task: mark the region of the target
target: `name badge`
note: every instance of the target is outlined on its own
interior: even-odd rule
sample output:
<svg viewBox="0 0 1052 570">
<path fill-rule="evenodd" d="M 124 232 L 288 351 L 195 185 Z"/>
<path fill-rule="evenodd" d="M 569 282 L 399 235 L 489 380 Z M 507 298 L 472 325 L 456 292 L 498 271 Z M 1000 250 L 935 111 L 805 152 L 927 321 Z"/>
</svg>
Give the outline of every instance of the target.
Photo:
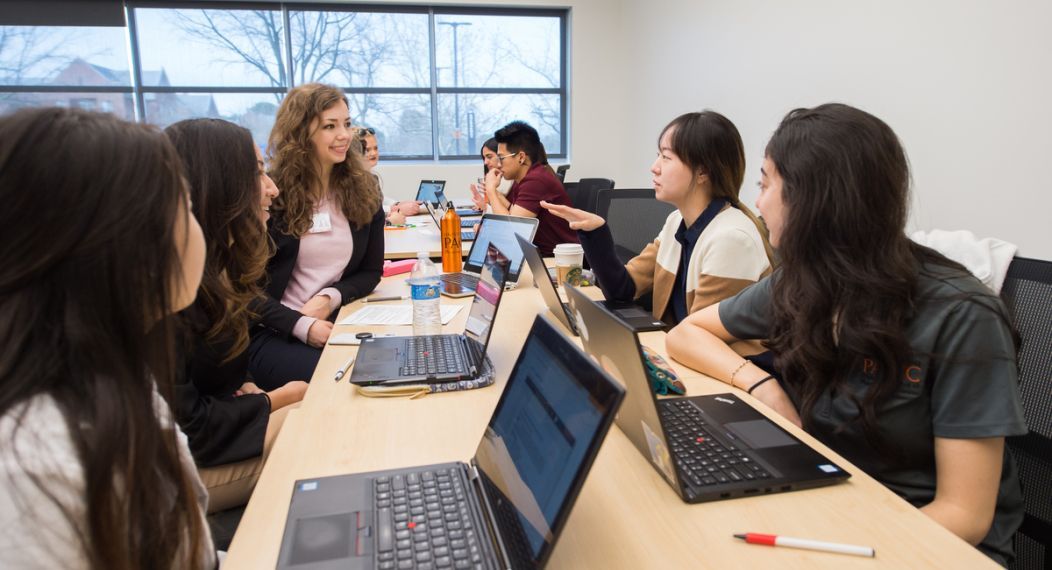
<svg viewBox="0 0 1052 570">
<path fill-rule="evenodd" d="M 328 232 L 332 230 L 330 214 L 326 212 L 318 213 L 313 215 L 312 226 L 308 233 L 319 233 Z"/>
</svg>

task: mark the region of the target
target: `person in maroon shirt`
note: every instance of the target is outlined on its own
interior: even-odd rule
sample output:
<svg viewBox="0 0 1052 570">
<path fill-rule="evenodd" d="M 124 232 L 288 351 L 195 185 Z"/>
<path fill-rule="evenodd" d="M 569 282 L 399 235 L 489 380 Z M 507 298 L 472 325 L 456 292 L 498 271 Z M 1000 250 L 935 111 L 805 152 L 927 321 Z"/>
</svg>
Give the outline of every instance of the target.
<svg viewBox="0 0 1052 570">
<path fill-rule="evenodd" d="M 485 180 L 487 200 L 493 213 L 535 218 L 540 218 L 534 242 L 542 256 L 551 256 L 556 245 L 562 243 L 580 243 L 576 233 L 567 222 L 541 207 L 540 201 L 572 206 L 572 202 L 564 187 L 547 166 L 546 159 L 537 131 L 525 122 L 515 121 L 496 131 L 498 169 L 490 169 Z M 502 195 L 497 189 L 502 179 L 512 180 L 513 184 L 507 195 Z"/>
</svg>

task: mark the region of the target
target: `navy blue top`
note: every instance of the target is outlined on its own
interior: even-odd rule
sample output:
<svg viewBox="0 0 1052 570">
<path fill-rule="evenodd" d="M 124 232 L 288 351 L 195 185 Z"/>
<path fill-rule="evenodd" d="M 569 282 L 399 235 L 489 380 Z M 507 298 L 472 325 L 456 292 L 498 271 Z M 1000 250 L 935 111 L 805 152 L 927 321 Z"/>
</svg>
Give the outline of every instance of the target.
<svg viewBox="0 0 1052 570">
<path fill-rule="evenodd" d="M 675 234 L 675 239 L 681 244 L 681 252 L 678 269 L 671 295 L 671 307 L 676 323 L 680 322 L 689 315 L 689 308 L 686 304 L 686 284 L 689 261 L 699 238 L 708 225 L 725 206 L 727 202 L 721 198 L 712 200 L 698 218 L 688 229 L 682 220 Z"/>
</svg>

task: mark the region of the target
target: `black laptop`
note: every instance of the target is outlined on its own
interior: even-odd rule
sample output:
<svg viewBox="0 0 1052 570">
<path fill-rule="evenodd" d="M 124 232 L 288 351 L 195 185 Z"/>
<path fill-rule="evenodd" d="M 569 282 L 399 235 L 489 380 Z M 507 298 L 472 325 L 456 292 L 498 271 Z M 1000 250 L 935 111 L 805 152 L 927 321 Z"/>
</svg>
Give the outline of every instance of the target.
<svg viewBox="0 0 1052 570">
<path fill-rule="evenodd" d="M 456 215 L 466 217 L 461 220 L 461 226 L 465 228 L 470 228 L 473 224 L 478 222 L 478 216 L 482 216 L 483 212 L 470 208 L 463 208 L 459 209 L 454 207 Z M 438 201 L 437 208 L 441 210 L 443 216 L 451 202 L 446 196 L 443 189 L 436 192 L 436 197 Z"/>
<path fill-rule="evenodd" d="M 523 261 L 521 250 L 516 241 L 516 236 L 532 240 L 538 228 L 539 220 L 535 218 L 491 214 L 487 213 L 483 216 L 476 236 L 460 273 L 442 273 L 443 293 L 452 297 L 461 297 L 473 294 L 479 280 L 479 276 L 488 246 L 494 243 L 501 251 L 506 253 L 510 263 L 507 276 L 507 284 L 510 288 L 517 283 Z"/>
<path fill-rule="evenodd" d="M 479 281 L 463 333 L 421 336 L 375 337 L 362 340 L 351 372 L 350 383 L 363 385 L 409 383 L 433 383 L 477 378 L 483 369 L 486 350 L 503 292 L 510 261 L 492 243 L 487 250 Z"/>
<path fill-rule="evenodd" d="M 651 388 L 637 334 L 609 312 L 572 286 L 566 286 L 567 292 L 574 304 L 585 349 L 599 361 L 601 367 L 621 382 L 628 391 L 627 400 L 615 421 L 644 457 L 663 475 L 684 501 L 692 503 L 819 487 L 846 480 L 851 475 L 731 393 L 701 396 L 657 399 Z"/>
<path fill-rule="evenodd" d="M 416 197 L 416 201 L 430 203 L 433 205 L 439 204 L 439 195 L 443 195 L 446 181 L 442 180 L 422 180 L 419 185 Z"/>
<path fill-rule="evenodd" d="M 542 568 L 548 560 L 624 395 L 624 390 L 548 322 L 537 317 L 472 460 L 419 467 L 300 480 L 295 483 L 277 565 L 278 569 L 452 568 Z"/>
<path fill-rule="evenodd" d="M 561 301 L 554 283 L 539 253 L 533 243 L 527 240 L 519 239 L 518 243 L 531 269 L 535 284 L 549 308 L 564 325 L 576 335 L 580 335 L 576 317 L 570 305 Z M 664 322 L 656 318 L 648 311 L 633 303 L 629 303 L 603 300 L 599 302 L 629 326 L 638 331 L 664 330 L 667 326 Z"/>
<path fill-rule="evenodd" d="M 441 231 L 441 221 L 445 212 L 444 208 L 434 206 L 429 202 L 423 202 L 426 210 L 434 222 L 439 231 Z M 476 231 L 470 229 L 475 223 L 479 223 L 479 218 L 472 218 L 469 225 L 465 225 L 463 219 L 461 225 L 461 242 L 474 241 L 476 237 Z"/>
</svg>

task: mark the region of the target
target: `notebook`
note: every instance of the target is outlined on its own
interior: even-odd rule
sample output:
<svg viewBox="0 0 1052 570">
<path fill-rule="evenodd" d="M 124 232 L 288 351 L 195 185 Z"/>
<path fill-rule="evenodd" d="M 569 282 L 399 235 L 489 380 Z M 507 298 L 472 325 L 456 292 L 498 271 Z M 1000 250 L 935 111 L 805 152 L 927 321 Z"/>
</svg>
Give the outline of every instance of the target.
<svg viewBox="0 0 1052 570">
<path fill-rule="evenodd" d="M 700 396 L 657 399 L 650 386 L 637 333 L 571 285 L 566 289 L 575 309 L 585 350 L 598 360 L 601 367 L 622 383 L 628 392 L 625 404 L 617 418 L 617 424 L 635 446 L 686 502 L 692 503 L 811 488 L 833 484 L 847 479 L 851 475 L 731 393 Z"/>
<path fill-rule="evenodd" d="M 537 317 L 472 460 L 468 463 L 459 462 L 357 474 L 298 480 L 294 486 L 277 565 L 279 569 L 386 568 L 541 568 L 547 563 L 624 395 L 624 390 L 549 323 Z"/>
<path fill-rule="evenodd" d="M 519 246 L 524 255 L 533 275 L 535 285 L 540 291 L 544 300 L 556 317 L 575 335 L 579 335 L 578 325 L 576 317 L 570 306 L 562 302 L 555 285 L 537 249 L 530 241 L 518 239 Z M 664 330 L 667 325 L 661 320 L 656 318 L 648 311 L 633 303 L 629 303 L 610 301 L 598 301 L 605 307 L 634 329 L 638 331 Z"/>
<path fill-rule="evenodd" d="M 458 334 L 378 338 L 364 339 L 356 356 L 350 379 L 350 383 L 363 385 L 409 383 L 433 383 L 477 378 L 482 370 L 486 350 L 507 277 L 509 261 L 495 245 L 491 244 L 487 249 L 479 283 L 470 309 L 464 333 Z"/>
<path fill-rule="evenodd" d="M 444 197 L 444 187 L 447 181 L 441 180 L 422 180 L 419 185 L 415 200 L 419 202 L 430 203 L 434 205 L 444 201 L 440 200 L 440 195 Z"/>
<path fill-rule="evenodd" d="M 535 218 L 490 214 L 486 213 L 482 218 L 477 235 L 464 263 L 463 271 L 456 273 L 447 273 L 442 275 L 443 285 L 443 294 L 453 297 L 464 297 L 474 293 L 487 248 L 491 243 L 496 245 L 502 252 L 506 252 L 510 263 L 508 270 L 507 283 L 510 288 L 516 285 L 522 267 L 523 259 L 522 251 L 515 240 L 517 236 L 531 241 L 537 230 L 539 220 Z"/>
</svg>

